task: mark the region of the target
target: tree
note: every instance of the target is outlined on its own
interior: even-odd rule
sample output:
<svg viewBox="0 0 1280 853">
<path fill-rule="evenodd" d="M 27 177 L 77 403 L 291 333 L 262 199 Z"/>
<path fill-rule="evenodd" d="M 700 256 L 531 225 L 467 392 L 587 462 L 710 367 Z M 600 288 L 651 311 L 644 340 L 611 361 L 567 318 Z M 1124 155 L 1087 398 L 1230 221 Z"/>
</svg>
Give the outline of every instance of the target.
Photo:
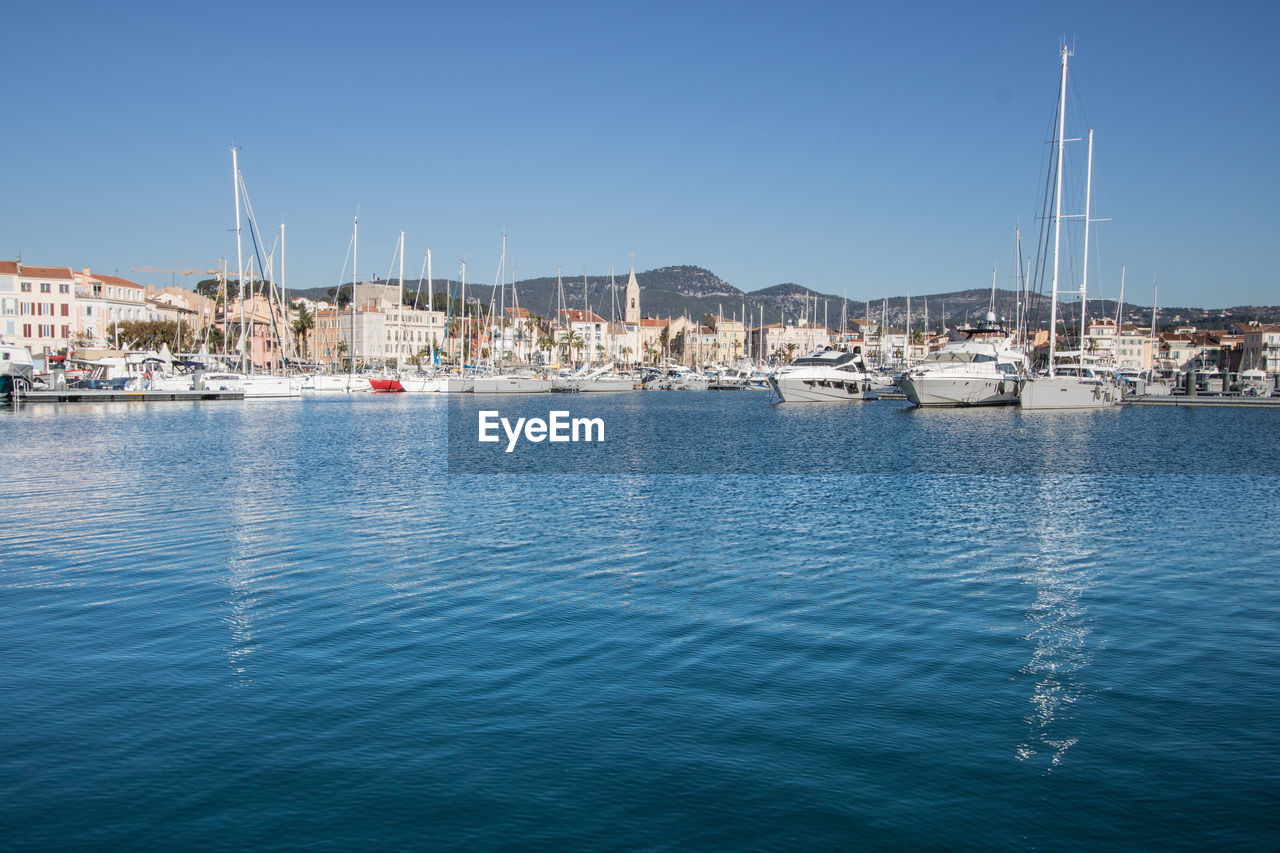
<svg viewBox="0 0 1280 853">
<path fill-rule="evenodd" d="M 148 350 L 159 350 L 164 344 L 173 352 L 194 350 L 194 340 L 191 327 L 183 325 L 180 338 L 178 323 L 159 320 L 114 322 L 107 330 L 108 339 L 115 339 L 117 332 L 121 344 L 133 349 Z"/>
<path fill-rule="evenodd" d="M 221 304 L 222 283 L 216 278 L 202 280 L 195 285 L 194 292 Z M 232 300 L 238 296 L 239 290 L 238 282 L 234 279 L 228 278 L 226 282 L 227 299 Z"/>
<path fill-rule="evenodd" d="M 299 358 L 305 358 L 306 342 L 306 337 L 308 330 L 314 328 L 314 319 L 304 303 L 299 303 L 299 309 L 297 318 L 292 322 L 292 328 L 296 336 L 299 343 Z"/>
<path fill-rule="evenodd" d="M 794 353 L 797 348 L 796 342 L 788 342 L 784 347 L 786 355 L 787 361 L 789 363 L 794 360 Z"/>
</svg>

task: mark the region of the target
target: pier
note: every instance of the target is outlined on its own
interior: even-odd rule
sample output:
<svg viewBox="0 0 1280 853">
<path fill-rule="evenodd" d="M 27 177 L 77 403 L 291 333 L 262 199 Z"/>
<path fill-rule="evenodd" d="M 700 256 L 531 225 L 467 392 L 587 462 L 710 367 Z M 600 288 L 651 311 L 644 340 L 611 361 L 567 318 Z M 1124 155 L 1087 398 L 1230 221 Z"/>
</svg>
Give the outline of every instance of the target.
<svg viewBox="0 0 1280 853">
<path fill-rule="evenodd" d="M 14 395 L 14 403 L 83 403 L 229 400 L 241 400 L 245 397 L 243 391 L 205 390 L 161 391 L 127 391 L 84 389 L 64 389 L 48 391 L 31 391 Z"/>
<path fill-rule="evenodd" d="M 1153 395 L 1126 397 L 1119 402 L 1124 405 L 1160 406 L 1169 407 L 1217 407 L 1240 408 L 1280 408 L 1280 398 L 1272 397 L 1261 397 L 1206 395 Z"/>
</svg>

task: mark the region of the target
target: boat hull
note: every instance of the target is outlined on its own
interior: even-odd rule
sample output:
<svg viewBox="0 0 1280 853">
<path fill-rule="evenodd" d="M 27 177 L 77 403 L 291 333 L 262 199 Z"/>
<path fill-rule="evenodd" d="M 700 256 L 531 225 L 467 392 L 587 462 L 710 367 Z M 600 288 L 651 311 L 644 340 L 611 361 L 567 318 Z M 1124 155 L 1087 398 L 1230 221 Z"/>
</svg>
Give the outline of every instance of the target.
<svg viewBox="0 0 1280 853">
<path fill-rule="evenodd" d="M 1046 377 L 1029 378 L 1023 384 L 1019 400 L 1020 409 L 1029 410 L 1049 410 L 1106 408 L 1118 403 L 1121 394 L 1117 387 L 1101 380 L 1073 377 Z"/>
<path fill-rule="evenodd" d="M 908 374 L 900 381 L 899 386 L 907 400 L 917 407 L 961 407 L 1011 405 L 1016 404 L 1019 398 L 1019 382 L 1013 378 L 918 375 L 914 376 Z"/>
<path fill-rule="evenodd" d="M 489 376 L 474 378 L 472 392 L 478 394 L 504 394 L 547 393 L 551 391 L 551 380 L 530 376 Z"/>
<path fill-rule="evenodd" d="M 585 379 L 579 382 L 576 390 L 580 392 L 619 392 L 636 390 L 634 380 L 628 379 Z"/>
<path fill-rule="evenodd" d="M 347 374 L 318 374 L 303 378 L 302 391 L 310 393 L 344 393 L 367 392 L 371 390 L 370 380 L 366 377 Z"/>
<path fill-rule="evenodd" d="M 473 391 L 474 387 L 474 379 L 470 377 L 451 376 L 443 378 L 438 389 L 439 393 L 469 393 Z"/>
<path fill-rule="evenodd" d="M 783 402 L 841 402 L 862 401 L 868 389 L 866 380 L 852 379 L 805 379 L 794 377 L 776 376 L 769 379 L 770 385 Z"/>
<path fill-rule="evenodd" d="M 447 381 L 445 377 L 419 376 L 401 377 L 399 381 L 400 390 L 407 393 L 438 393 L 442 391 Z"/>
</svg>

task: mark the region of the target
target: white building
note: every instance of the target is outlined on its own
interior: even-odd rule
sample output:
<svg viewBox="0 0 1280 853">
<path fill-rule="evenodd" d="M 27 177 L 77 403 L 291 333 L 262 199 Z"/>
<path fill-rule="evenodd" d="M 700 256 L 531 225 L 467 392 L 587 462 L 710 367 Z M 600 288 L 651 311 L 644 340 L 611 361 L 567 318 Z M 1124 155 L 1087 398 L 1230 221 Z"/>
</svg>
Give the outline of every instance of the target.
<svg viewBox="0 0 1280 853">
<path fill-rule="evenodd" d="M 84 267 L 80 272 L 74 274 L 78 305 L 77 329 L 79 334 L 99 344 L 112 343 L 108 339 L 113 323 L 136 322 L 157 318 L 149 315 L 145 286 L 113 275 L 92 273 L 89 267 Z"/>
<path fill-rule="evenodd" d="M 0 331 L 8 343 L 24 346 L 34 355 L 52 354 L 70 345 L 76 332 L 77 296 L 72 273 L 69 267 L 48 267 L 27 265 L 14 261 L 0 261 Z"/>
<path fill-rule="evenodd" d="M 1280 373 L 1280 325 L 1259 325 L 1244 327 L 1244 342 L 1241 369 L 1260 369 L 1270 373 Z"/>
</svg>

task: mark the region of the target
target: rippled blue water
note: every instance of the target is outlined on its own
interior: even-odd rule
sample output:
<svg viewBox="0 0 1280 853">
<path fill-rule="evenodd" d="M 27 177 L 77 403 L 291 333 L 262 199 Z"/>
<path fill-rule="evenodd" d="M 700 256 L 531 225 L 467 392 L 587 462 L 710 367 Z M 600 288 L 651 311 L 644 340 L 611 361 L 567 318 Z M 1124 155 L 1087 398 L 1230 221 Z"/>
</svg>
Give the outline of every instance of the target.
<svg viewBox="0 0 1280 853">
<path fill-rule="evenodd" d="M 895 404 L 769 407 L 761 394 L 653 393 L 569 402 L 596 408 L 609 424 L 644 422 L 646 409 L 684 427 L 685 442 L 656 427 L 631 432 L 641 474 L 464 474 L 446 450 L 447 425 L 480 404 L 400 395 L 286 402 L 50 407 L 0 413 L 0 518 L 0 846 L 11 849 L 102 848 L 822 849 L 827 848 L 1112 849 L 1275 848 L 1280 840 L 1280 535 L 1275 412 L 1124 409 L 1105 413 L 917 412 Z M 748 458 L 771 446 L 806 473 L 705 474 L 713 433 Z"/>
</svg>

